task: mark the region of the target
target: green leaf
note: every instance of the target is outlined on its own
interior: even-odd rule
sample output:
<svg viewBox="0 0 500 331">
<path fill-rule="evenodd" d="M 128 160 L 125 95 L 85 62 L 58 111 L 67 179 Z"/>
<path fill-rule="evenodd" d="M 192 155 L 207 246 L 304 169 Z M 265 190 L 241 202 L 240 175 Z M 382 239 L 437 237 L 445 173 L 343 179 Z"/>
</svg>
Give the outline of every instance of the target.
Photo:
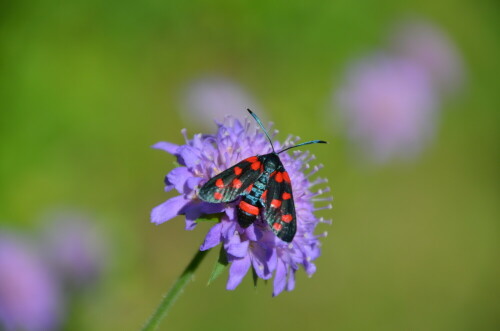
<svg viewBox="0 0 500 331">
<path fill-rule="evenodd" d="M 207 285 L 209 285 L 224 272 L 227 268 L 229 264 L 228 263 L 226 252 L 223 245 L 221 245 L 220 254 L 219 252 L 219 257 L 215 264 Z"/>
<path fill-rule="evenodd" d="M 177 162 L 179 161 L 173 161 L 174 168 L 175 167 L 181 167 L 181 165 Z"/>
<path fill-rule="evenodd" d="M 216 213 L 212 214 L 208 214 L 200 216 L 196 221 L 197 222 L 219 222 L 224 214 L 225 213 Z"/>
</svg>

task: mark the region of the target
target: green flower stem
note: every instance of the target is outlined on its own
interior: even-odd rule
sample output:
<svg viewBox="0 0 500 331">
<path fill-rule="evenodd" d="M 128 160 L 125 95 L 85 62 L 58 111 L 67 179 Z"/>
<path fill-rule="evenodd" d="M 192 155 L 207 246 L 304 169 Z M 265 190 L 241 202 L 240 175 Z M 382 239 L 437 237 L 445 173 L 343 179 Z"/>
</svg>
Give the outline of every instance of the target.
<svg viewBox="0 0 500 331">
<path fill-rule="evenodd" d="M 142 331 L 149 331 L 156 330 L 160 323 L 162 319 L 166 316 L 168 311 L 182 292 L 185 286 L 188 284 L 197 268 L 208 252 L 208 250 L 204 251 L 198 251 L 193 258 L 189 264 L 171 288 L 165 295 L 155 311 L 148 320 L 142 329 Z"/>
</svg>

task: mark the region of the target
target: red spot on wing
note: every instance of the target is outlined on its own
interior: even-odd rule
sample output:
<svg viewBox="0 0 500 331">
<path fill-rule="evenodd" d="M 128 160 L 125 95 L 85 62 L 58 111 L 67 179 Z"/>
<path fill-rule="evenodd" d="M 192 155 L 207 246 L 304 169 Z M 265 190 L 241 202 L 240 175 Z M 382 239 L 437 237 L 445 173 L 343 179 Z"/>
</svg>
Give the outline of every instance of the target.
<svg viewBox="0 0 500 331">
<path fill-rule="evenodd" d="M 291 214 L 287 214 L 283 215 L 281 219 L 282 219 L 282 221 L 287 223 L 291 222 L 292 218 L 293 218 Z"/>
<path fill-rule="evenodd" d="M 283 180 L 283 176 L 281 172 L 277 172 L 275 176 L 275 178 L 276 182 L 281 183 Z"/>
<path fill-rule="evenodd" d="M 281 206 L 282 202 L 280 200 L 274 199 L 271 202 L 271 207 L 278 208 Z"/>
<path fill-rule="evenodd" d="M 283 226 L 279 223 L 273 223 L 273 226 L 272 226 L 274 230 L 279 231 L 281 230 Z"/>
<path fill-rule="evenodd" d="M 239 204 L 239 208 L 249 214 L 254 215 L 258 215 L 259 213 L 259 208 L 248 203 L 242 200 Z"/>
<path fill-rule="evenodd" d="M 214 195 L 213 195 L 216 200 L 220 200 L 224 197 L 223 196 L 220 192 L 214 192 Z"/>
<path fill-rule="evenodd" d="M 224 186 L 223 180 L 220 178 L 216 180 L 215 185 L 219 188 L 223 188 Z"/>
<path fill-rule="evenodd" d="M 254 170 L 258 170 L 260 168 L 261 164 L 261 162 L 257 161 L 256 161 L 251 164 L 251 168 Z"/>
<path fill-rule="evenodd" d="M 258 161 L 258 160 L 257 156 L 253 156 L 251 157 L 250 157 L 244 160 L 245 161 L 249 161 L 247 162 L 253 163 L 257 161 Z"/>
<path fill-rule="evenodd" d="M 265 190 L 261 196 L 260 199 L 262 200 L 266 200 L 267 198 L 267 192 L 269 191 Z"/>
<path fill-rule="evenodd" d="M 242 172 L 242 168 L 236 166 L 234 169 L 235 176 L 236 175 L 240 175 Z"/>
<path fill-rule="evenodd" d="M 289 176 L 287 172 L 286 171 L 282 173 L 283 175 L 284 180 L 288 183 L 291 183 L 291 181 Z"/>
<path fill-rule="evenodd" d="M 287 200 L 291 198 L 291 194 L 287 192 L 284 192 L 282 196 L 283 201 L 284 200 Z"/>
<path fill-rule="evenodd" d="M 242 184 L 241 180 L 240 180 L 236 178 L 232 181 L 232 187 L 235 188 L 239 188 L 243 185 Z"/>
<path fill-rule="evenodd" d="M 253 187 L 253 183 L 249 185 L 245 190 L 245 191 L 249 193 L 249 191 L 250 193 Z"/>
</svg>

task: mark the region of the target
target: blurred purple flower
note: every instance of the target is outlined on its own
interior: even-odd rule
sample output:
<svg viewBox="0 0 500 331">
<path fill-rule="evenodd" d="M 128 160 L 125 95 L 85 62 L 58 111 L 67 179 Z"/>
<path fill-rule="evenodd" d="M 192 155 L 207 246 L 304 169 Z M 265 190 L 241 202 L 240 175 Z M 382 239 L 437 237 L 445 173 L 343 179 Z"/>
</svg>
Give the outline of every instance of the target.
<svg viewBox="0 0 500 331">
<path fill-rule="evenodd" d="M 96 282 L 101 274 L 105 260 L 105 250 L 103 244 L 103 239 L 100 234 L 89 220 L 82 216 L 74 213 L 59 213 L 51 217 L 53 221 L 48 223 L 45 229 L 44 240 L 44 247 L 47 260 L 51 262 L 55 270 L 65 283 L 73 289 L 77 290 L 91 285 Z"/>
<path fill-rule="evenodd" d="M 182 115 L 187 123 L 196 122 L 200 125 L 205 127 L 212 124 L 213 120 L 222 121 L 226 115 L 232 115 L 242 119 L 244 116 L 238 117 L 247 107 L 260 112 L 260 108 L 252 97 L 240 86 L 230 80 L 220 77 L 215 76 L 211 77 L 209 76 L 191 82 L 186 89 L 182 97 Z"/>
<path fill-rule="evenodd" d="M 425 144 L 433 135 L 435 123 L 436 99 L 427 72 L 413 62 L 400 58 L 384 56 L 375 56 L 358 62 L 349 68 L 345 85 L 341 87 L 336 96 L 341 114 L 347 125 L 348 134 L 351 141 L 360 148 L 364 155 L 373 161 L 381 163 L 396 157 L 408 158 L 419 153 Z"/>
<path fill-rule="evenodd" d="M 151 216 L 152 223 L 160 224 L 178 215 L 186 215 L 186 229 L 191 230 L 196 226 L 196 219 L 204 214 L 223 212 L 222 220 L 210 229 L 200 250 L 206 250 L 223 243 L 230 264 L 227 289 L 232 290 L 236 288 L 252 266 L 259 278 L 268 279 L 274 274 L 274 296 L 285 290 L 293 290 L 295 283 L 295 273 L 301 264 L 308 275 L 312 275 L 316 269 L 313 262 L 320 254 L 320 245 L 319 238 L 327 234 L 314 235 L 314 231 L 319 222 L 327 222 L 313 214 L 317 209 L 332 208 L 330 204 L 320 208 L 314 208 L 314 201 L 330 201 L 332 197 L 319 197 L 325 193 L 329 192 L 329 188 L 312 191 L 313 186 L 324 183 L 327 179 L 317 178 L 311 182 L 310 177 L 322 167 L 317 165 L 307 174 L 303 173 L 315 157 L 308 152 L 295 151 L 293 158 L 286 153 L 280 154 L 281 161 L 288 172 L 292 181 L 297 218 L 297 232 L 292 243 L 283 242 L 272 233 L 265 221 L 259 218 L 254 224 L 245 229 L 238 224 L 235 211 L 237 202 L 222 204 L 212 204 L 201 201 L 197 196 L 197 189 L 210 178 L 247 157 L 271 152 L 271 148 L 263 133 L 252 128 L 247 118 L 243 123 L 231 117 L 226 117 L 224 123 L 219 123 L 216 135 L 195 134 L 193 139 L 188 139 L 183 129 L 186 144 L 181 146 L 161 141 L 153 146 L 176 156 L 180 166 L 172 170 L 166 177 L 166 191 L 176 189 L 179 194 L 153 209 Z M 290 136 L 283 146 L 293 143 Z M 279 149 L 281 144 L 276 143 L 274 148 Z"/>
<path fill-rule="evenodd" d="M 464 67 L 463 60 L 459 51 L 455 45 L 445 33 L 437 27 L 428 22 L 421 20 L 414 20 L 400 23 L 395 27 L 393 35 L 391 37 L 391 49 L 398 55 L 419 64 L 423 69 L 427 70 L 439 90 L 450 92 L 455 91 L 463 85 L 464 79 Z"/>
<path fill-rule="evenodd" d="M 54 277 L 40 258 L 29 245 L 17 237 L 4 232 L 0 234 L 0 329 L 5 330 L 48 331 L 58 329 L 60 322 L 60 311 L 61 305 L 59 288 Z"/>
</svg>

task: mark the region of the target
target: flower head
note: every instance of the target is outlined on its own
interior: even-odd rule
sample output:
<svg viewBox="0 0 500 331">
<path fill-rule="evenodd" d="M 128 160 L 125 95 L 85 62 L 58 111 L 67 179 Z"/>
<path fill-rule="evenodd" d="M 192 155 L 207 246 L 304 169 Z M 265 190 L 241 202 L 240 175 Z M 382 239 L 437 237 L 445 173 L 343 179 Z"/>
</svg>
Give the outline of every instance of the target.
<svg viewBox="0 0 500 331">
<path fill-rule="evenodd" d="M 190 140 L 183 131 L 187 143 L 180 145 L 164 142 L 157 143 L 154 148 L 162 149 L 175 156 L 180 166 L 172 170 L 165 178 L 167 192 L 174 189 L 180 194 L 152 209 L 151 221 L 158 224 L 167 221 L 177 215 L 186 215 L 186 229 L 191 230 L 196 226 L 196 219 L 204 214 L 223 213 L 221 220 L 210 229 L 200 250 L 207 250 L 222 243 L 230 265 L 227 289 L 232 290 L 238 286 L 251 267 L 259 278 L 270 279 L 274 274 L 274 296 L 285 289 L 292 290 L 295 284 L 295 273 L 302 265 L 309 276 L 315 272 L 314 260 L 320 255 L 320 245 L 319 238 L 326 234 L 315 235 L 314 231 L 319 222 L 327 222 L 315 216 L 314 211 L 325 208 L 331 208 L 330 204 L 321 208 L 314 208 L 314 201 L 329 201 L 332 197 L 319 197 L 325 193 L 329 192 L 329 188 L 313 190 L 313 186 L 324 183 L 326 179 L 318 178 L 314 180 L 309 179 L 322 167 L 317 165 L 307 174 L 303 173 L 315 157 L 308 152 L 294 151 L 293 157 L 285 153 L 280 154 L 280 158 L 291 179 L 297 217 L 297 231 L 292 243 L 286 243 L 277 238 L 261 217 L 247 228 L 242 228 L 238 223 L 235 210 L 237 202 L 218 204 L 203 202 L 197 197 L 197 189 L 210 178 L 247 157 L 270 153 L 272 149 L 264 134 L 251 126 L 249 120 L 241 121 L 227 116 L 223 123 L 218 123 L 217 133 L 213 135 L 197 134 Z M 282 147 L 296 140 L 289 137 Z M 280 150 L 280 143 L 275 143 L 275 148 Z"/>
<path fill-rule="evenodd" d="M 0 236 L 0 330 L 23 330 L 32 331 L 53 330 L 57 328 L 60 323 L 60 293 L 58 285 L 54 277 L 40 258 L 29 245 L 16 236 L 3 232 Z"/>
<path fill-rule="evenodd" d="M 232 80 L 219 76 L 205 76 L 197 79 L 191 82 L 184 91 L 182 95 L 181 106 L 183 110 L 181 114 L 185 119 L 187 123 L 196 122 L 204 127 L 211 124 L 214 119 L 219 121 L 224 119 L 225 114 L 231 113 L 235 109 L 243 109 L 247 108 L 256 109 L 260 108 L 252 96 L 241 86 Z"/>
<path fill-rule="evenodd" d="M 386 162 L 390 159 L 399 157 L 404 158 L 412 157 L 419 153 L 427 141 L 432 137 L 435 123 L 436 99 L 428 73 L 414 62 L 402 58 L 381 55 L 370 57 L 356 63 L 349 68 L 346 81 L 336 95 L 336 101 L 346 124 L 349 137 L 354 144 L 371 160 L 380 163 Z"/>
<path fill-rule="evenodd" d="M 43 239 L 44 251 L 48 261 L 50 261 L 58 275 L 69 287 L 75 290 L 80 290 L 93 284 L 98 280 L 104 266 L 105 252 L 100 234 L 87 218 L 74 212 L 59 212 L 51 217 L 52 221 L 46 223 Z"/>
<path fill-rule="evenodd" d="M 455 91 L 461 87 L 464 81 L 464 67 L 463 60 L 459 51 L 451 39 L 437 26 L 423 20 L 413 20 L 402 22 L 396 26 L 391 37 L 391 47 L 396 54 L 418 64 L 425 70 L 427 70 L 435 85 L 439 90 L 450 92 Z"/>
</svg>

